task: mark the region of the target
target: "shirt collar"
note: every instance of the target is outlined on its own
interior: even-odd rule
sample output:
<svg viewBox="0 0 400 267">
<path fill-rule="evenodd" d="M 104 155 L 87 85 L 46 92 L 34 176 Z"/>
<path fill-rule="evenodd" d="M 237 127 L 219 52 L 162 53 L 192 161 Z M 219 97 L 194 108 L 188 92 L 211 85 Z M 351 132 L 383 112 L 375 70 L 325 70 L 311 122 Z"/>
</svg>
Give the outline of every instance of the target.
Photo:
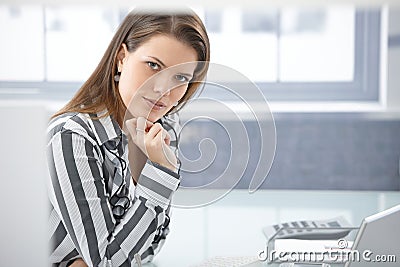
<svg viewBox="0 0 400 267">
<path fill-rule="evenodd" d="M 93 128 L 96 138 L 100 145 L 112 140 L 114 141 L 118 141 L 117 144 L 121 140 L 123 133 L 120 127 L 116 121 L 109 115 L 104 115 L 109 111 L 105 110 L 106 111 L 99 112 L 95 114 L 89 114 L 90 118 L 89 122 Z"/>
</svg>

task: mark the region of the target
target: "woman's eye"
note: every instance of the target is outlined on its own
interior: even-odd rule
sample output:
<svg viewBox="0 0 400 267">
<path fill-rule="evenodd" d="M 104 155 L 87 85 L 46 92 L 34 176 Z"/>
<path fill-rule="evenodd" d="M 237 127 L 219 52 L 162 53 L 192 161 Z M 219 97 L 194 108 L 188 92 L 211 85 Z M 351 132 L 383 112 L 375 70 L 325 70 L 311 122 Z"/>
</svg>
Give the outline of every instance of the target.
<svg viewBox="0 0 400 267">
<path fill-rule="evenodd" d="M 147 61 L 148 66 L 152 69 L 154 70 L 158 70 L 160 69 L 160 65 L 154 62 L 149 61 L 148 63 Z"/>
<path fill-rule="evenodd" d="M 178 75 L 180 74 L 176 75 L 175 74 L 175 79 L 180 82 L 188 82 L 189 80 L 189 78 L 183 75 Z"/>
</svg>

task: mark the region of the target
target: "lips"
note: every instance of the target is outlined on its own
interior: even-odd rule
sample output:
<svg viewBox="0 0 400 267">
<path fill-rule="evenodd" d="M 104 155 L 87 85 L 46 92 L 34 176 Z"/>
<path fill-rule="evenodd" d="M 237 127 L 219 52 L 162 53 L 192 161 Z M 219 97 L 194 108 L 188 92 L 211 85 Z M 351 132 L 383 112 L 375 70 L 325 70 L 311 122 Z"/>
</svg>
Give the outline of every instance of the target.
<svg viewBox="0 0 400 267">
<path fill-rule="evenodd" d="M 154 100 L 144 97 L 143 98 L 148 105 L 153 109 L 156 110 L 160 110 L 166 107 L 166 104 L 162 103 L 164 102 Z"/>
</svg>

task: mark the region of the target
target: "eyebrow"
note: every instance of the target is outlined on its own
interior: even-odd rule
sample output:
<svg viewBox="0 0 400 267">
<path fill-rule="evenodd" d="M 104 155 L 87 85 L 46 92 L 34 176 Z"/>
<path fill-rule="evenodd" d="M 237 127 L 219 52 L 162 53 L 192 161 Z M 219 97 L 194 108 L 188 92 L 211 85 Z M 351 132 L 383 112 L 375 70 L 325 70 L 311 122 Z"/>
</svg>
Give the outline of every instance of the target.
<svg viewBox="0 0 400 267">
<path fill-rule="evenodd" d="M 151 56 L 147 56 L 149 57 L 157 61 L 159 61 L 157 62 L 165 68 L 166 66 L 161 60 L 156 57 Z"/>
<path fill-rule="evenodd" d="M 161 65 L 162 65 L 162 67 L 166 68 L 166 66 L 161 60 L 156 57 L 152 56 L 147 56 L 155 60 Z M 191 79 L 194 75 L 189 73 L 180 73 L 181 75 L 185 75 L 191 77 Z"/>
</svg>

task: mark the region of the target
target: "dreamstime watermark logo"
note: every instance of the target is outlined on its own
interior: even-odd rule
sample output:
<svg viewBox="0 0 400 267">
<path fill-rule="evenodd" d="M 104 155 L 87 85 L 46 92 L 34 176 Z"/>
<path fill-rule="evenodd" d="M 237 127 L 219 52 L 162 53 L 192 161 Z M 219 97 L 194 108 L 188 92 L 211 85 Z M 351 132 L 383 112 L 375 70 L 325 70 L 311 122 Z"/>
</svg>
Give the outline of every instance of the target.
<svg viewBox="0 0 400 267">
<path fill-rule="evenodd" d="M 200 84 L 201 93 L 186 101 L 185 105 L 179 112 L 182 125 L 178 126 L 175 114 L 164 118 L 169 129 L 174 127 L 174 131 L 170 130 L 171 140 L 171 148 L 179 158 L 181 163 L 180 173 L 183 178 L 179 190 L 173 195 L 172 206 L 186 208 L 203 206 L 212 203 L 228 194 L 244 177 L 248 177 L 248 189 L 250 193 L 255 192 L 266 179 L 273 162 L 276 146 L 276 134 L 275 123 L 266 98 L 256 84 L 240 72 L 224 65 L 209 62 L 209 67 L 206 80 L 202 81 L 193 78 L 189 84 Z M 145 106 L 143 99 L 149 98 L 156 101 L 166 101 L 163 95 L 156 95 L 154 88 L 162 88 L 169 96 L 182 94 L 182 87 L 188 85 L 185 81 L 176 79 L 178 74 L 180 79 L 183 73 L 192 73 L 197 65 L 205 62 L 191 62 L 170 67 L 158 72 L 145 82 L 136 90 L 128 107 L 124 122 L 130 118 L 140 116 L 150 120 L 155 118 L 158 112 L 162 112 L 162 106 L 159 111 Z M 209 190 L 207 195 L 201 194 L 193 196 L 193 189 L 216 189 L 220 190 Z M 193 155 L 193 143 L 197 144 L 197 150 Z M 165 148 L 165 155 L 170 154 L 169 148 Z M 191 146 L 191 151 L 184 149 Z M 172 147 L 178 143 L 176 150 Z M 143 109 L 148 113 L 143 115 Z"/>
<path fill-rule="evenodd" d="M 267 245 L 264 250 L 259 252 L 258 257 L 259 261 L 278 262 L 305 262 L 316 263 L 329 262 L 333 263 L 352 262 L 369 262 L 392 263 L 397 261 L 396 255 L 390 254 L 376 254 L 372 251 L 368 249 L 361 251 L 348 248 L 349 246 L 348 241 L 344 239 L 339 239 L 337 242 L 337 246 L 325 249 L 326 250 L 302 251 L 287 251 L 282 249 L 276 250 L 269 250 Z"/>
</svg>

